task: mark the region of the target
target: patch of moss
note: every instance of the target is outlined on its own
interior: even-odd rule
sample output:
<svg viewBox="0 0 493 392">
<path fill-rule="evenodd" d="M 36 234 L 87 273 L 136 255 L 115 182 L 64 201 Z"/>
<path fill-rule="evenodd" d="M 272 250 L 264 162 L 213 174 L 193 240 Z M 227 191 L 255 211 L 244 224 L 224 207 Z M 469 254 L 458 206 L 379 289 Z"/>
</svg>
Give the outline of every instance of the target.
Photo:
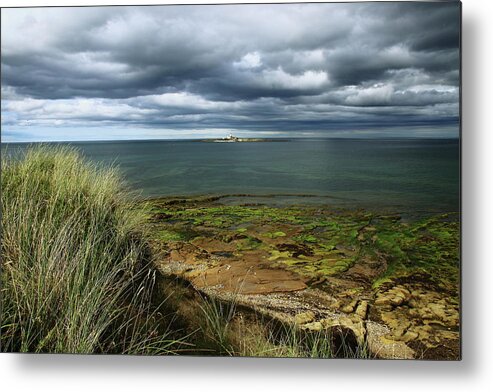
<svg viewBox="0 0 493 392">
<path fill-rule="evenodd" d="M 295 236 L 293 239 L 298 242 L 307 243 L 317 243 L 318 241 L 317 237 L 314 236 L 310 234 L 301 234 L 303 235 Z"/>
<path fill-rule="evenodd" d="M 243 251 L 254 250 L 260 248 L 262 245 L 262 241 L 254 237 L 250 236 L 245 236 L 247 237 L 236 241 L 236 247 L 238 251 Z"/>
<path fill-rule="evenodd" d="M 271 256 L 267 259 L 270 261 L 274 261 L 280 259 L 287 258 L 291 257 L 291 253 L 287 251 L 283 252 L 278 250 L 272 250 L 271 252 Z"/>
<path fill-rule="evenodd" d="M 179 232 L 174 231 L 172 230 L 162 229 L 155 233 L 156 240 L 157 239 L 164 242 L 178 241 L 182 241 L 185 240 L 186 236 Z"/>
<path fill-rule="evenodd" d="M 287 234 L 281 231 L 277 231 L 275 232 L 266 233 L 265 235 L 270 238 L 274 238 L 285 237 L 286 235 Z"/>
</svg>

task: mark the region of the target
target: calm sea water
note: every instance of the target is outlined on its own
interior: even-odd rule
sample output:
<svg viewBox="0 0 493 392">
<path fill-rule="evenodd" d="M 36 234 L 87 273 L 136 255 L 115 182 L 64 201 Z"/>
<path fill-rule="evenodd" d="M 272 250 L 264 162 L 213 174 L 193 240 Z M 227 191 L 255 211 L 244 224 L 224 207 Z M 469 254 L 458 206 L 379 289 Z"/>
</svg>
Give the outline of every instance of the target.
<svg viewBox="0 0 493 392">
<path fill-rule="evenodd" d="M 70 143 L 78 148 L 88 159 L 105 164 L 117 164 L 130 187 L 144 196 L 223 194 L 251 194 L 260 196 L 272 194 L 309 195 L 318 196 L 313 198 L 280 197 L 280 199 L 306 203 L 323 200 L 338 205 L 361 207 L 381 207 L 399 210 L 432 211 L 459 211 L 460 177 L 459 140 L 371 140 L 353 139 L 295 140 L 258 143 L 206 143 L 194 141 L 144 141 L 84 142 Z M 26 148 L 25 144 L 12 144 L 2 144 L 2 151 L 11 154 Z"/>
</svg>

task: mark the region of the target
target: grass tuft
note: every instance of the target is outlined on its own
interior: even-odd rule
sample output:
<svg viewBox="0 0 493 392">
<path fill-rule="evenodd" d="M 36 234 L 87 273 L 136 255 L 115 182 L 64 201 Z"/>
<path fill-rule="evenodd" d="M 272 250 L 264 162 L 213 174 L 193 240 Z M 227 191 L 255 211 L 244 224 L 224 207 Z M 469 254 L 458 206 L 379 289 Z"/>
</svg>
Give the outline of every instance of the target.
<svg viewBox="0 0 493 392">
<path fill-rule="evenodd" d="M 148 268 L 142 268 L 145 261 L 145 244 L 140 230 L 146 216 L 129 197 L 116 171 L 110 168 L 104 169 L 85 161 L 75 149 L 64 147 L 44 147 L 30 148 L 16 159 L 2 159 L 1 195 L 2 229 L 1 251 L 2 255 L 1 283 L 2 289 L 1 351 L 8 352 L 93 353 L 155 354 L 169 352 L 174 342 L 155 320 L 156 316 L 149 308 L 149 297 L 154 277 Z"/>
</svg>

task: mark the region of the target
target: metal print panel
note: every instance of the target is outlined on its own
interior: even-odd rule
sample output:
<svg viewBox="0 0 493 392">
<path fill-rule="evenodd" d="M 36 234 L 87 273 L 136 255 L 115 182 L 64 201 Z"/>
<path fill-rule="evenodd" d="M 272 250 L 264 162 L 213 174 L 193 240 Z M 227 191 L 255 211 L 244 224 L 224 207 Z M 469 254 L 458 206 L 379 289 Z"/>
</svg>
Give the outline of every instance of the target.
<svg viewBox="0 0 493 392">
<path fill-rule="evenodd" d="M 1 13 L 2 129 L 1 351 L 7 352 L 54 353 L 460 360 L 460 30 L 461 6 L 459 2 L 350 2 L 235 5 L 4 8 Z"/>
</svg>

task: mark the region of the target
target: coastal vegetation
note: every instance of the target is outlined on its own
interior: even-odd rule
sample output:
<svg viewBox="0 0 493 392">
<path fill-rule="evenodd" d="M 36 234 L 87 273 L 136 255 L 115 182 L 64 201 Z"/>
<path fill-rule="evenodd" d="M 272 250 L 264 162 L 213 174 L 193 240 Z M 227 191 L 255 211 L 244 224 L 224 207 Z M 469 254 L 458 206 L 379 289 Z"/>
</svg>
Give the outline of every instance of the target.
<svg viewBox="0 0 493 392">
<path fill-rule="evenodd" d="M 1 249 L 2 257 L 1 350 L 5 352 L 100 353 L 153 354 L 169 352 L 176 342 L 156 320 L 156 313 L 149 308 L 149 300 L 153 271 L 146 267 L 147 259 L 142 230 L 144 214 L 128 196 L 115 170 L 103 169 L 84 161 L 75 150 L 68 148 L 42 148 L 30 149 L 19 159 L 2 161 L 2 238 Z"/>
</svg>

